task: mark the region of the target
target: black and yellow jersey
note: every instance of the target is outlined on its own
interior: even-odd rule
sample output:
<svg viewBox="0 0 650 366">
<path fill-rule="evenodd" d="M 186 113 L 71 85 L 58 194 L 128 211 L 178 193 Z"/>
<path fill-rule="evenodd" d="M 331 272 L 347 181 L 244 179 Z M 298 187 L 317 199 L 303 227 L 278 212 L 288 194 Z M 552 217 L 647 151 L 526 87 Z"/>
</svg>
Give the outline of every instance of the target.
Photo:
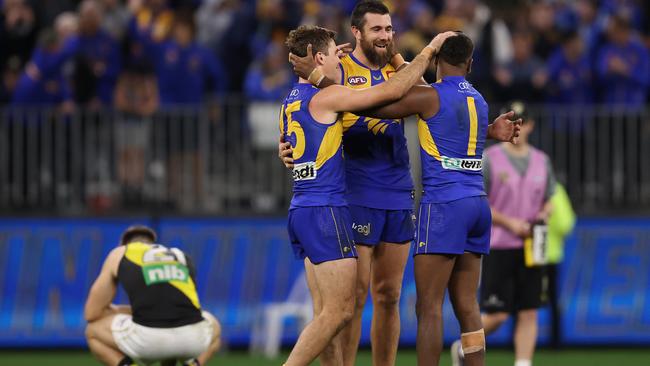
<svg viewBox="0 0 650 366">
<path fill-rule="evenodd" d="M 118 281 L 125 289 L 131 305 L 134 322 L 144 326 L 160 328 L 171 328 L 196 323 L 203 320 L 201 309 L 195 284 L 195 270 L 191 261 L 180 249 L 167 247 L 157 244 L 148 244 L 136 242 L 126 245 L 126 250 L 118 268 Z"/>
</svg>

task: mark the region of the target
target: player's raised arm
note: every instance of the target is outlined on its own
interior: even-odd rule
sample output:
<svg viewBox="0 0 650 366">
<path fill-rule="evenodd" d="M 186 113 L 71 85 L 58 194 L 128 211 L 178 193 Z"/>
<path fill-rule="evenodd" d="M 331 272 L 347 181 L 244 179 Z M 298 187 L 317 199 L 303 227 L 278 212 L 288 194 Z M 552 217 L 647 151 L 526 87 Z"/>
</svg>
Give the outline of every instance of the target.
<svg viewBox="0 0 650 366">
<path fill-rule="evenodd" d="M 322 89 L 332 85 L 337 85 L 341 83 L 341 80 L 333 80 L 323 74 L 314 59 L 313 54 L 313 46 L 308 43 L 306 56 L 300 57 L 292 53 L 289 53 L 289 61 L 293 66 L 294 73 L 301 78 L 308 80 L 315 86 Z M 352 49 L 349 42 L 336 46 L 336 55 L 340 58 L 352 52 Z"/>
<path fill-rule="evenodd" d="M 386 82 L 374 87 L 359 90 L 355 90 L 340 86 L 331 86 L 325 89 L 314 98 L 318 98 L 318 104 L 323 108 L 337 112 L 354 112 L 363 110 L 394 101 L 403 97 L 408 91 L 413 86 L 419 81 L 429 64 L 434 55 L 437 53 L 445 39 L 456 34 L 453 32 L 446 32 L 436 36 L 409 65 Z"/>
</svg>

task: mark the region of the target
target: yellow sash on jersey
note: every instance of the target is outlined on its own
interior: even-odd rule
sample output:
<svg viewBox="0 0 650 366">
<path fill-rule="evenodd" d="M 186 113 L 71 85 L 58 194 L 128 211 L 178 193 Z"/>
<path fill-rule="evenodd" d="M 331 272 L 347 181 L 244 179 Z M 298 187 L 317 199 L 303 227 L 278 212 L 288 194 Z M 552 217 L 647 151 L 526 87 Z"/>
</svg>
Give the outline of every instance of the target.
<svg viewBox="0 0 650 366">
<path fill-rule="evenodd" d="M 126 247 L 125 256 L 131 262 L 141 267 L 145 266 L 144 258 L 147 252 L 155 248 L 151 245 L 138 242 L 128 243 Z M 166 282 L 176 288 L 188 298 L 197 309 L 201 308 L 195 285 L 191 277 L 190 277 L 185 281 L 171 280 Z M 154 262 L 157 264 L 163 264 L 163 262 Z M 158 246 L 161 247 L 166 249 L 164 246 Z M 181 263 L 175 262 L 173 262 L 179 264 Z"/>
</svg>

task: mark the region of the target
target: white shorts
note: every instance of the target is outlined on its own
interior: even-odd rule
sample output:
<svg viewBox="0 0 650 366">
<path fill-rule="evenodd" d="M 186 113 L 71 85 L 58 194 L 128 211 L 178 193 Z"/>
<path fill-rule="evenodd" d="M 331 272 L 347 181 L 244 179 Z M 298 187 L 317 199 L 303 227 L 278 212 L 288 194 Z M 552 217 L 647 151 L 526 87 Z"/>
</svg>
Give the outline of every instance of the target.
<svg viewBox="0 0 650 366">
<path fill-rule="evenodd" d="M 136 361 L 147 364 L 162 360 L 172 359 L 185 360 L 196 357 L 207 350 L 211 342 L 214 331 L 212 323 L 208 319 L 213 316 L 203 310 L 204 321 L 175 328 L 158 328 L 148 327 L 137 324 L 132 321 L 132 316 L 127 314 L 117 314 L 112 321 L 111 330 L 116 344 L 123 353 Z"/>
</svg>

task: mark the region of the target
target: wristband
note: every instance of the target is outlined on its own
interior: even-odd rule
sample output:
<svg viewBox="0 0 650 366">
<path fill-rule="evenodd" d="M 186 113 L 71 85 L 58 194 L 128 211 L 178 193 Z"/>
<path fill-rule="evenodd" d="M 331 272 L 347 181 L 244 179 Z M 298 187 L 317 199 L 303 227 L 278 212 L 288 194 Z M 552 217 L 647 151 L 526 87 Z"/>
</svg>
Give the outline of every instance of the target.
<svg viewBox="0 0 650 366">
<path fill-rule="evenodd" d="M 317 68 L 315 68 L 310 74 L 308 77 L 308 81 L 315 86 L 318 86 L 326 76 Z"/>
<path fill-rule="evenodd" d="M 410 63 L 405 61 L 405 62 L 398 67 L 395 71 L 397 72 L 407 67 Z"/>
</svg>

